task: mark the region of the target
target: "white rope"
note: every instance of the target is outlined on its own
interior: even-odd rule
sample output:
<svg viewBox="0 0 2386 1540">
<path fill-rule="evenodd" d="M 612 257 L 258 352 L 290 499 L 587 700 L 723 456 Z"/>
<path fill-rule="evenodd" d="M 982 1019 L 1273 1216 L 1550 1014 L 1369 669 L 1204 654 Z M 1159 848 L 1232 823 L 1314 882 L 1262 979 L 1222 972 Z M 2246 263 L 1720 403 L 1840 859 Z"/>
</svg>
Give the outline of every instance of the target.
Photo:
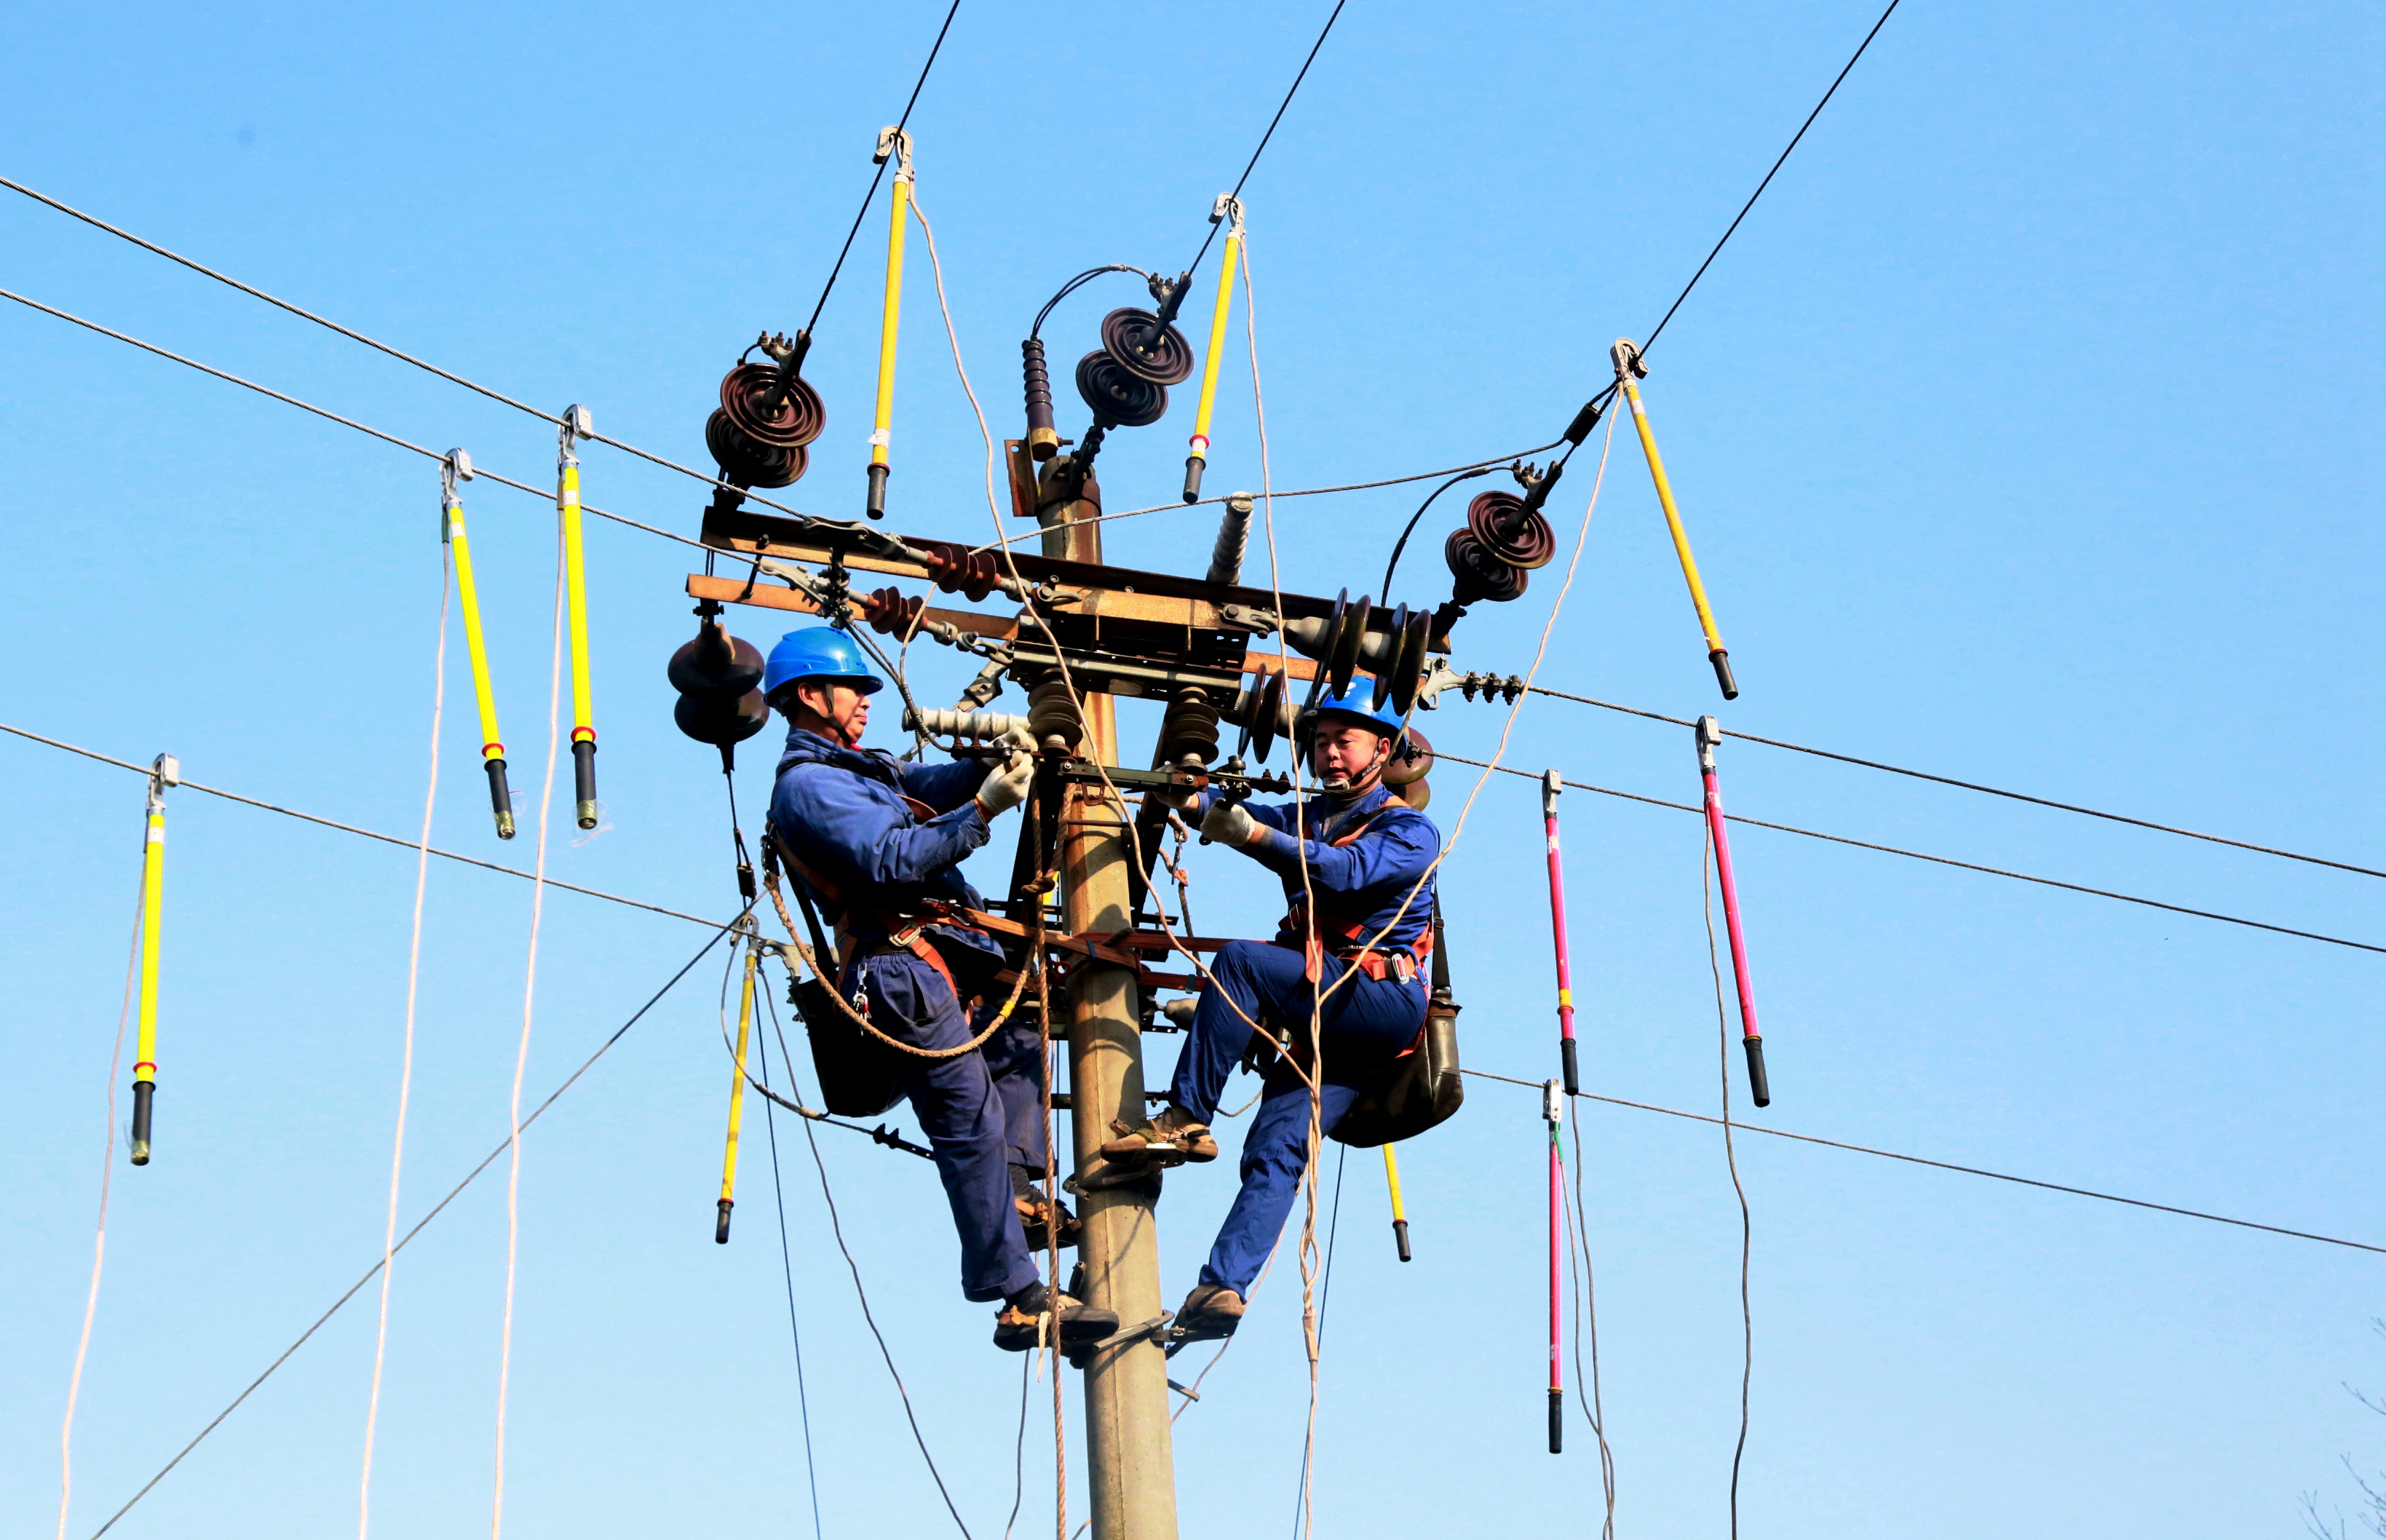
<svg viewBox="0 0 2386 1540">
<path fill-rule="evenodd" d="M 549 824 L 558 755 L 565 583 L 563 536 L 559 520 L 550 687 L 549 736 L 540 808 L 532 920 L 526 968 L 522 1025 L 513 1076 L 509 1114 L 507 1265 L 495 1441 L 492 1540 L 501 1536 L 505 1475 L 507 1412 L 518 1265 L 521 1106 L 532 1028 L 538 947 L 545 891 Z"/>
<path fill-rule="evenodd" d="M 137 891 L 135 916 L 116 1036 L 107 1080 L 107 1130 L 103 1141 L 103 1172 L 92 1272 L 60 1434 L 61 1492 L 57 1531 L 58 1540 L 65 1540 L 71 1496 L 71 1433 L 94 1318 L 103 1269 L 107 1217 L 111 1184 L 116 1136 L 116 1088 L 124 1034 L 129 1016 L 145 909 L 146 876 Z"/>
<path fill-rule="evenodd" d="M 453 549 L 443 538 L 441 603 L 434 656 L 434 695 L 430 740 L 430 759 L 413 905 L 400 1075 L 382 1267 L 376 1340 L 359 1482 L 358 1540 L 366 1540 L 369 1523 L 370 1485 L 380 1398 L 383 1381 L 391 1286 L 396 1241 L 403 1157 L 410 1096 L 422 923 L 433 819 L 438 783 L 444 704 L 446 646 Z"/>
</svg>

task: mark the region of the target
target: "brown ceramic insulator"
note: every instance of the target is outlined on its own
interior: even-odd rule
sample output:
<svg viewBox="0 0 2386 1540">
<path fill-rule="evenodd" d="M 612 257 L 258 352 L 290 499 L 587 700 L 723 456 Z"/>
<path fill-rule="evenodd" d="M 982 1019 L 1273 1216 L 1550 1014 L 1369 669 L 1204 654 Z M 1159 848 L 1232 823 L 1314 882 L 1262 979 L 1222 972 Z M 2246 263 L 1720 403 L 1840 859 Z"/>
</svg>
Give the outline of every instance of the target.
<svg viewBox="0 0 2386 1540">
<path fill-rule="evenodd" d="M 786 486 L 800 479 L 808 466 L 808 450 L 801 447 L 781 448 L 759 443 L 738 430 L 725 410 L 715 408 L 706 423 L 706 443 L 720 469 L 722 479 L 739 486 L 768 489 Z"/>
<path fill-rule="evenodd" d="M 782 386 L 782 371 L 775 364 L 747 363 L 735 367 L 722 379 L 721 404 L 735 427 L 751 440 L 777 448 L 799 448 L 817 439 L 824 427 L 824 407 L 815 388 L 798 377 Z"/>
<path fill-rule="evenodd" d="M 1030 450 L 1034 458 L 1039 461 L 1050 458 L 1057 449 L 1058 441 L 1045 347 L 1039 337 L 1030 337 L 1022 343 L 1024 405 Z"/>
<path fill-rule="evenodd" d="M 1395 664 L 1391 671 L 1388 702 L 1394 711 L 1404 718 L 1410 714 L 1419 690 L 1430 644 L 1432 617 L 1421 611 L 1409 616 Z"/>
<path fill-rule="evenodd" d="M 1028 699 L 1028 730 L 1040 745 L 1049 746 L 1056 743 L 1064 750 L 1073 754 L 1085 735 L 1085 723 L 1065 681 L 1056 673 L 1031 687 Z"/>
<path fill-rule="evenodd" d="M 1394 794 L 1413 809 L 1423 811 L 1428 805 L 1431 795 L 1429 783 L 1422 778 L 1394 788 Z"/>
<path fill-rule="evenodd" d="M 1220 712 L 1201 685 L 1184 685 L 1177 690 L 1163 717 L 1155 760 L 1154 769 L 1191 768 L 1186 761 L 1204 767 L 1215 759 L 1218 751 Z"/>
<path fill-rule="evenodd" d="M 675 690 L 684 695 L 739 696 L 758 687 L 764 671 L 764 657 L 753 645 L 728 634 L 717 620 L 707 619 L 700 626 L 697 637 L 675 649 L 667 667 L 667 677 Z"/>
<path fill-rule="evenodd" d="M 1468 529 L 1453 530 L 1445 545 L 1445 558 L 1455 581 L 1455 601 L 1462 606 L 1486 600 L 1497 603 L 1510 602 L 1520 596 L 1526 587 L 1527 572 L 1498 559 Z"/>
<path fill-rule="evenodd" d="M 1549 564 L 1555 553 L 1555 536 L 1546 518 L 1538 510 L 1527 510 L 1522 499 L 1506 493 L 1494 491 L 1479 495 L 1470 502 L 1467 512 L 1467 528 L 1490 554 L 1510 566 L 1527 571 Z"/>
<path fill-rule="evenodd" d="M 1142 427 L 1158 421 L 1166 412 L 1168 398 L 1165 388 L 1134 372 L 1115 354 L 1099 349 L 1081 357 L 1075 370 L 1075 382 L 1081 396 L 1099 420 L 1113 426 Z"/>
<path fill-rule="evenodd" d="M 1399 788 L 1422 780 L 1430 773 L 1434 761 L 1432 746 L 1424 734 L 1413 726 L 1403 731 L 1401 745 L 1394 752 L 1383 773 L 1383 781 L 1388 786 Z"/>
<path fill-rule="evenodd" d="M 1179 384 L 1192 374 L 1196 359 L 1188 341 L 1174 325 L 1163 325 L 1153 311 L 1126 307 L 1106 315 L 1099 329 L 1103 347 L 1130 373 L 1157 386 Z"/>
<path fill-rule="evenodd" d="M 855 596 L 856 607 L 862 611 L 869 624 L 883 635 L 903 636 L 911 631 L 926 601 L 921 596 L 905 595 L 890 585 L 868 594 Z"/>
<path fill-rule="evenodd" d="M 973 602 L 983 600 L 999 585 L 1002 569 L 993 552 L 974 552 L 956 543 L 937 541 L 915 541 L 911 543 L 926 552 L 929 574 L 943 592 L 962 594 Z"/>
<path fill-rule="evenodd" d="M 1341 614 L 1338 632 L 1332 640 L 1329 650 L 1321 664 L 1321 671 L 1327 679 L 1327 687 L 1337 697 L 1346 695 L 1350 689 L 1373 608 L 1370 595 L 1350 603 Z"/>
</svg>

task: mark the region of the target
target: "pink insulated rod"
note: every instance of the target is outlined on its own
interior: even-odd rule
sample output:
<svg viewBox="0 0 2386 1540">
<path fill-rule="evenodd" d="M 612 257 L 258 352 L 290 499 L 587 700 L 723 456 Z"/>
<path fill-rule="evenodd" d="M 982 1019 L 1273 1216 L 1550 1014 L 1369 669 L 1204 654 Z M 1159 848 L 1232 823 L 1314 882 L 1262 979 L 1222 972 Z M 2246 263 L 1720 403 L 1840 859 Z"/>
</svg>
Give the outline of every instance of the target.
<svg viewBox="0 0 2386 1540">
<path fill-rule="evenodd" d="M 1559 1132 L 1565 1107 L 1561 1083 L 1553 1080 L 1545 1083 L 1543 1110 L 1549 1132 L 1549 1249 L 1550 1307 L 1548 1418 L 1549 1452 L 1554 1455 L 1563 1452 L 1563 1398 L 1561 1361 L 1561 1271 L 1563 1162 Z"/>
<path fill-rule="evenodd" d="M 1714 751 L 1723 737 L 1717 719 L 1705 715 L 1694 726 L 1704 794 L 1704 811 L 1714 852 L 1740 1014 L 1752 1101 L 1759 1108 L 1770 1105 L 1769 1088 L 1748 964 L 1726 823 L 1718 786 Z"/>
<path fill-rule="evenodd" d="M 1557 770 L 1551 769 L 1542 777 L 1542 805 L 1544 812 L 1557 988 L 1557 1008 L 1561 1033 L 1561 1048 L 1563 1087 L 1569 1096 L 1579 1093 L 1574 1012 L 1570 988 L 1569 954 L 1557 808 L 1557 799 L 1564 785 Z"/>
</svg>

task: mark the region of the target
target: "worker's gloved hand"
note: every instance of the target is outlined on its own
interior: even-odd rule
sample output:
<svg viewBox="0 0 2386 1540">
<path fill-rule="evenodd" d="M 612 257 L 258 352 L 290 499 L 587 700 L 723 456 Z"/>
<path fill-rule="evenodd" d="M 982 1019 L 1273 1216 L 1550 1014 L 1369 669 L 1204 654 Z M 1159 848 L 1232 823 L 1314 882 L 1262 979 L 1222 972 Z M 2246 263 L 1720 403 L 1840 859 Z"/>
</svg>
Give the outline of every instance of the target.
<svg viewBox="0 0 2386 1540">
<path fill-rule="evenodd" d="M 984 782 L 975 795 L 976 803 L 989 820 L 1002 812 L 1020 805 L 1025 798 L 1034 772 L 1034 761 L 1025 752 L 1015 749 Z"/>
<path fill-rule="evenodd" d="M 1023 722 L 1015 721 L 1003 735 L 1001 741 L 1020 750 L 1033 754 L 1037 746 L 1035 737 Z"/>
<path fill-rule="evenodd" d="M 1201 833 L 1212 841 L 1241 850 L 1248 850 L 1259 827 L 1257 822 L 1239 802 L 1232 802 L 1222 799 L 1212 804 L 1202 820 Z"/>
</svg>

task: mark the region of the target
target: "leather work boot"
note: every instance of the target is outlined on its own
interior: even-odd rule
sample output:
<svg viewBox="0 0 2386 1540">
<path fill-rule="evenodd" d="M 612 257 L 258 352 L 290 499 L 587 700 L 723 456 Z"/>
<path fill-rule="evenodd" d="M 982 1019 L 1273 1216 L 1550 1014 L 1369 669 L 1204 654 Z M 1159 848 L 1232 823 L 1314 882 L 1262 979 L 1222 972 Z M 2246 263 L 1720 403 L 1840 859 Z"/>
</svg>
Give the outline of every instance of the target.
<svg viewBox="0 0 2386 1540">
<path fill-rule="evenodd" d="M 1115 1312 L 1086 1304 L 1039 1282 L 1007 1302 L 998 1315 L 993 1341 L 999 1349 L 1015 1352 L 1032 1350 L 1039 1346 L 1038 1321 L 1049 1311 L 1057 1320 L 1059 1345 L 1065 1350 L 1089 1347 L 1116 1333 L 1120 1322 Z"/>
<path fill-rule="evenodd" d="M 1040 1185 L 1040 1172 L 1013 1163 L 1011 1168 L 1015 1204 L 1020 1215 L 1026 1246 L 1030 1253 L 1076 1246 L 1082 1224 L 1064 1203 L 1056 1198 L 1048 1200 Z M 1056 1218 L 1058 1222 L 1057 1241 L 1049 1232 L 1048 1224 Z"/>
<path fill-rule="evenodd" d="M 1172 1105 L 1163 1110 L 1156 1120 L 1134 1125 L 1115 1120 L 1111 1126 L 1116 1137 L 1101 1146 L 1100 1152 L 1109 1160 L 1141 1161 L 1162 1169 L 1187 1162 L 1199 1163 L 1216 1160 L 1220 1150 L 1207 1125 L 1195 1121 L 1192 1115 Z"/>
<path fill-rule="evenodd" d="M 1188 1294 L 1173 1321 L 1178 1340 L 1186 1342 L 1222 1340 L 1232 1337 L 1246 1310 L 1245 1301 L 1237 1293 L 1222 1285 L 1205 1283 L 1199 1284 Z"/>
</svg>

